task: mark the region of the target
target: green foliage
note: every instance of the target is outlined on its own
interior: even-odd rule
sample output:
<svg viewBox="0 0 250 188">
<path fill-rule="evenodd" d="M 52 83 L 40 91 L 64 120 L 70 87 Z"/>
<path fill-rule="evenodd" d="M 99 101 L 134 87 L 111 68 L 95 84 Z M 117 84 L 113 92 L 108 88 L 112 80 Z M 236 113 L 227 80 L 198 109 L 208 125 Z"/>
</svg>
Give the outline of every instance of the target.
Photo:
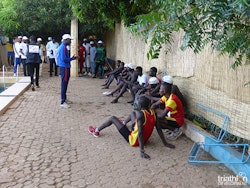
<svg viewBox="0 0 250 188">
<path fill-rule="evenodd" d="M 250 28 L 250 24 L 249 20 L 250 14 L 249 0 L 178 0 L 180 1 L 171 0 L 167 1 L 163 0 L 157 0 L 151 3 L 151 9 L 149 13 L 137 16 L 137 22 L 130 27 L 131 31 L 138 34 L 139 32 L 146 40 L 150 39 L 150 49 L 148 55 L 149 58 L 157 58 L 162 45 L 171 45 L 172 39 L 172 33 L 174 32 L 183 30 L 185 34 L 183 38 L 181 49 L 191 48 L 195 53 L 199 53 L 208 44 L 212 46 L 212 48 L 221 52 L 221 54 L 228 54 L 232 57 L 236 57 L 236 60 L 232 66 L 232 69 L 242 65 L 244 57 L 246 59 L 245 63 L 249 63 L 250 59 L 250 36 L 249 32 Z M 167 50 L 168 53 L 170 47 Z"/>
<path fill-rule="evenodd" d="M 64 0 L 45 0 L 41 1 L 35 0 L 32 1 L 28 0 L 2 0 L 0 3 L 0 28 L 2 28 L 8 36 L 13 36 L 18 34 L 21 35 L 29 35 L 34 34 L 37 36 L 45 36 L 52 35 L 56 37 L 55 35 L 61 36 L 62 33 L 70 31 L 70 21 L 72 17 L 72 12 L 69 6 L 68 1 Z"/>
</svg>

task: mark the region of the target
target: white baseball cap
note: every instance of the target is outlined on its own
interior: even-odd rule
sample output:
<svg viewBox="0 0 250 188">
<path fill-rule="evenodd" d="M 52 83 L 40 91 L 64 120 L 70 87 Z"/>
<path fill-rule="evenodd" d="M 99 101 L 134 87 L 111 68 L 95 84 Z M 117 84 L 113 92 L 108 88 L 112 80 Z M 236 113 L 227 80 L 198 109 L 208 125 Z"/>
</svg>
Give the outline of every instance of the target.
<svg viewBox="0 0 250 188">
<path fill-rule="evenodd" d="M 39 37 L 38 39 L 37 37 L 37 41 L 41 41 L 43 40 Z"/>
<path fill-rule="evenodd" d="M 24 36 L 21 38 L 24 40 L 28 40 L 28 37 Z"/>
<path fill-rule="evenodd" d="M 70 34 L 64 34 L 62 37 L 63 40 L 68 39 L 72 40 L 73 39 Z"/>
<path fill-rule="evenodd" d="M 103 43 L 100 39 L 98 42 L 98 44 L 102 44 Z"/>
<path fill-rule="evenodd" d="M 52 37 L 48 37 L 48 40 L 51 41 L 52 39 Z"/>
<path fill-rule="evenodd" d="M 22 36 L 18 36 L 18 39 L 22 39 Z"/>
<path fill-rule="evenodd" d="M 163 77 L 162 80 L 164 82 L 168 83 L 169 84 L 173 84 L 173 80 L 172 76 L 168 75 L 167 75 Z"/>
<path fill-rule="evenodd" d="M 94 41 L 90 41 L 90 44 L 94 44 Z"/>
<path fill-rule="evenodd" d="M 159 82 L 159 80 L 155 77 L 151 77 L 148 82 L 150 84 L 158 84 Z"/>
<path fill-rule="evenodd" d="M 133 69 L 133 64 L 131 63 L 130 62 L 127 66 L 128 68 Z"/>
</svg>

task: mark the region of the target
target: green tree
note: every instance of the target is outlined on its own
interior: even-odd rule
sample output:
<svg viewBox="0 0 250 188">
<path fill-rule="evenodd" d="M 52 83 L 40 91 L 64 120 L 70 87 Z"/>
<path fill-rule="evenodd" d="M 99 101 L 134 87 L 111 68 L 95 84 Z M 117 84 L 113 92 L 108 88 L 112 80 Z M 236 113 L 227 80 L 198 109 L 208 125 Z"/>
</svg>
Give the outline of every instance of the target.
<svg viewBox="0 0 250 188">
<path fill-rule="evenodd" d="M 161 49 L 164 44 L 168 44 L 167 52 L 171 48 L 172 36 L 173 32 L 177 32 L 181 30 L 185 32 L 182 43 L 181 49 L 190 48 L 196 53 L 198 53 L 207 45 L 211 45 L 213 49 L 219 50 L 221 54 L 228 54 L 233 57 L 236 57 L 236 61 L 233 63 L 232 68 L 235 68 L 244 62 L 249 64 L 250 56 L 250 36 L 249 32 L 250 26 L 249 17 L 250 13 L 249 0 L 178 0 L 180 1 L 172 0 L 157 0 L 151 3 L 151 9 L 149 13 L 137 16 L 137 22 L 130 27 L 131 31 L 138 34 L 138 33 L 144 36 L 146 41 L 151 37 L 150 44 L 150 49 L 148 55 L 149 58 L 157 58 Z M 242 60 L 246 57 L 246 61 Z"/>
<path fill-rule="evenodd" d="M 37 36 L 41 36 L 56 35 L 61 36 L 62 33 L 70 31 L 70 21 L 73 15 L 70 7 L 67 0 L 45 0 L 41 1 L 35 0 L 32 1 L 28 0 L 1 0 L 0 5 L 0 28 L 2 28 L 8 36 L 11 36 L 19 34 L 28 35 L 34 34 Z"/>
</svg>

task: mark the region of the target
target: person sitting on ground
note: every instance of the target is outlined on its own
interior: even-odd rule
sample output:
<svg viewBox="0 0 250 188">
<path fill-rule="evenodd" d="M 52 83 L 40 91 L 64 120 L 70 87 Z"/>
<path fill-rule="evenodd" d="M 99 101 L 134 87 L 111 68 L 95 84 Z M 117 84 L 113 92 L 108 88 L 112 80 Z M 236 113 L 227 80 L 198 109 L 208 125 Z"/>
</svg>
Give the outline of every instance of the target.
<svg viewBox="0 0 250 188">
<path fill-rule="evenodd" d="M 148 82 L 149 86 L 145 88 L 145 92 L 142 92 L 149 96 L 154 97 L 160 97 L 160 92 L 159 94 L 161 84 L 160 83 L 157 77 L 151 77 Z"/>
<path fill-rule="evenodd" d="M 148 78 L 146 74 L 143 74 L 143 70 L 142 67 L 139 67 L 138 72 L 139 74 L 137 78 L 137 83 L 132 85 L 130 89 L 130 92 L 132 96 L 132 100 L 127 102 L 129 103 L 133 103 L 135 98 L 135 94 L 137 91 L 146 87 L 148 83 L 146 82 L 148 82 Z"/>
<path fill-rule="evenodd" d="M 162 129 L 168 129 L 172 131 L 172 133 L 166 137 L 170 140 L 175 140 L 182 134 L 182 130 L 180 128 L 184 123 L 184 111 L 182 103 L 178 96 L 173 93 L 172 92 L 172 84 L 170 84 L 165 82 L 161 85 L 160 89 L 161 99 L 158 101 L 152 104 L 151 108 L 154 109 L 159 105 L 159 103 L 165 104 L 165 109 L 162 111 L 158 110 L 157 112 L 159 120 L 159 124 Z"/>
<path fill-rule="evenodd" d="M 105 82 L 105 84 L 101 86 L 105 86 L 101 89 L 108 89 L 113 80 L 115 79 L 117 80 L 119 75 L 121 74 L 124 68 L 124 62 L 122 62 L 119 60 L 117 60 L 116 65 L 117 68 L 112 71 L 111 72 L 107 74 L 108 78 Z"/>
<path fill-rule="evenodd" d="M 157 131 L 162 141 L 165 146 L 171 148 L 175 148 L 175 146 L 169 143 L 167 143 L 164 137 L 161 129 L 157 123 L 157 119 L 154 110 L 150 109 L 150 100 L 144 96 L 142 96 L 138 99 L 138 103 L 141 109 L 137 111 L 133 111 L 131 115 L 126 119 L 124 123 L 121 122 L 116 116 L 112 116 L 99 127 L 96 128 L 92 126 L 89 126 L 88 130 L 94 137 L 98 137 L 101 131 L 106 128 L 112 125 L 113 124 L 115 125 L 119 132 L 124 138 L 131 146 L 139 146 L 140 150 L 140 156 L 143 158 L 150 159 L 149 155 L 145 153 L 144 148 L 144 143 L 146 143 L 150 137 L 152 133 L 155 126 L 156 126 Z M 130 131 L 126 125 L 130 120 L 132 124 L 132 128 Z"/>
<path fill-rule="evenodd" d="M 139 73 L 141 69 L 141 67 L 136 67 L 136 69 L 137 70 L 133 71 L 133 64 L 128 64 L 127 71 L 128 69 L 126 76 L 124 76 L 120 78 L 120 82 L 116 89 L 111 92 L 105 95 L 109 96 L 112 95 L 118 91 L 119 91 L 119 93 L 114 100 L 111 101 L 111 103 L 117 103 L 119 98 L 128 90 L 126 89 L 131 89 L 134 84 L 136 84 Z"/>
<path fill-rule="evenodd" d="M 178 86 L 173 84 L 173 80 L 172 76 L 168 75 L 164 76 L 162 79 L 162 83 L 167 83 L 172 85 L 172 89 L 171 93 L 173 93 L 178 96 L 178 97 L 181 101 L 184 108 L 184 113 L 187 105 L 185 104 L 187 104 L 183 96 L 178 87 Z M 151 99 L 153 102 L 158 101 L 159 101 L 160 97 L 151 97 Z"/>
<path fill-rule="evenodd" d="M 138 81 L 144 83 L 133 87 L 131 91 L 132 99 L 131 101 L 128 101 L 128 103 L 133 103 L 135 98 L 136 93 L 139 92 L 141 94 L 142 94 L 149 89 L 151 89 L 151 87 L 149 85 L 148 80 L 147 82 L 148 78 L 144 75 L 143 76 L 139 77 L 141 76 L 138 77 Z M 151 67 L 149 71 L 149 77 L 153 77 L 157 78 L 158 82 L 159 83 L 161 83 L 161 78 L 160 80 L 157 76 L 157 68 L 155 67 Z M 158 83 L 157 89 L 156 87 L 154 92 L 158 92 L 160 87 L 160 86 Z"/>
</svg>

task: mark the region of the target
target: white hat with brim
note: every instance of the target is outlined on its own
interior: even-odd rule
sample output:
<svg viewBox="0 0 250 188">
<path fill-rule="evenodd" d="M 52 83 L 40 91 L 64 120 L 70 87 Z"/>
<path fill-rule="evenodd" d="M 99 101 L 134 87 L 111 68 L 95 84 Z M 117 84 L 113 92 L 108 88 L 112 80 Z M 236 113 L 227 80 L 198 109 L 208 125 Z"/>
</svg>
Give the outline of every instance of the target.
<svg viewBox="0 0 250 188">
<path fill-rule="evenodd" d="M 72 40 L 73 39 L 70 34 L 64 34 L 62 37 L 63 40 L 69 39 Z"/>
<path fill-rule="evenodd" d="M 22 39 L 22 36 L 18 36 L 18 39 Z"/>
<path fill-rule="evenodd" d="M 159 82 L 159 80 L 155 77 L 151 77 L 148 82 L 150 84 L 158 84 Z"/>
<path fill-rule="evenodd" d="M 167 75 L 163 77 L 162 80 L 164 82 L 168 83 L 169 84 L 173 84 L 173 80 L 172 76 L 168 75 Z"/>
<path fill-rule="evenodd" d="M 41 38 L 37 38 L 37 41 L 42 41 L 42 39 Z"/>
<path fill-rule="evenodd" d="M 100 39 L 98 42 L 98 44 L 102 44 L 103 43 Z"/>
</svg>

